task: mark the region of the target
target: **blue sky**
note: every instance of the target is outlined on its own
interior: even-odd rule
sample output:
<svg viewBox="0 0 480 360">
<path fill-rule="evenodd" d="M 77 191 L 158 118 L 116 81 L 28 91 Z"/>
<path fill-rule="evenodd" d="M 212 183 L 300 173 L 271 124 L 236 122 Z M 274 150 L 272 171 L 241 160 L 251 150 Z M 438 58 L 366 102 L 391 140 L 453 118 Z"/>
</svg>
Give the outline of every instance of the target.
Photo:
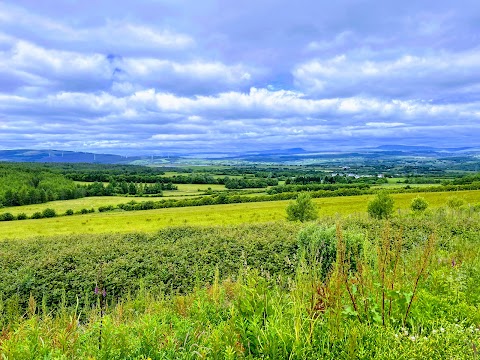
<svg viewBox="0 0 480 360">
<path fill-rule="evenodd" d="M 231 1 L 138 0 L 134 1 L 17 0 L 0 2 L 0 149 L 28 148 L 41 149 L 45 148 L 113 153 L 149 153 L 171 151 L 239 151 L 302 147 L 309 150 L 341 149 L 392 144 L 443 146 L 479 146 L 480 127 L 480 1 L 408 1 L 362 0 L 312 1 L 255 0 Z"/>
</svg>

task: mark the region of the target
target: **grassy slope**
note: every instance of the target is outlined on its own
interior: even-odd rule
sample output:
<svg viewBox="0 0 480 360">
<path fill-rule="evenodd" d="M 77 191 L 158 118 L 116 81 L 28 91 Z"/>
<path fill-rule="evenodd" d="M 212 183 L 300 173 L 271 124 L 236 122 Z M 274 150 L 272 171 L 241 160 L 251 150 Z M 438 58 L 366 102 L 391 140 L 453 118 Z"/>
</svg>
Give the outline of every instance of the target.
<svg viewBox="0 0 480 360">
<path fill-rule="evenodd" d="M 151 210 L 145 211 L 123 212 L 99 213 L 47 219 L 6 222 L 0 222 L 0 238 L 28 237 L 40 235 L 121 232 L 140 231 L 151 232 L 163 227 L 186 224 L 197 225 L 219 225 L 266 222 L 285 219 L 285 211 L 288 201 L 249 203 Z M 362 196 L 327 198 L 314 199 L 322 216 L 346 215 L 354 213 L 361 213 L 366 211 L 367 203 L 374 195 L 362 195 Z M 460 191 L 455 193 L 450 192 L 426 193 L 419 194 L 428 200 L 431 207 L 437 207 L 445 204 L 448 197 L 455 196 L 464 198 L 467 203 L 475 204 L 480 202 L 480 191 Z M 417 194 L 394 194 L 396 209 L 408 209 L 410 202 Z"/>
</svg>

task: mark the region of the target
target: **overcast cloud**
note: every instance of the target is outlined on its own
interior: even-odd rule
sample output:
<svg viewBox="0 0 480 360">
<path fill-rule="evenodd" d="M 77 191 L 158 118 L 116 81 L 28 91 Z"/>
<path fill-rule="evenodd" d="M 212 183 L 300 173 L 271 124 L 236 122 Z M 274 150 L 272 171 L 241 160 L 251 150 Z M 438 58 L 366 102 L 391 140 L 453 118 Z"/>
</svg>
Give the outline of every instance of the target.
<svg viewBox="0 0 480 360">
<path fill-rule="evenodd" d="M 223 1 L 149 0 L 129 1 L 17 0 L 0 2 L 0 149 L 45 148 L 116 153 L 164 153 L 170 151 L 238 151 L 300 147 L 310 150 L 363 147 L 390 144 L 444 146 L 479 146 L 480 122 L 480 2 L 464 0 L 454 2 L 446 0 L 407 2 L 344 0 L 334 2 L 266 0 Z"/>
</svg>

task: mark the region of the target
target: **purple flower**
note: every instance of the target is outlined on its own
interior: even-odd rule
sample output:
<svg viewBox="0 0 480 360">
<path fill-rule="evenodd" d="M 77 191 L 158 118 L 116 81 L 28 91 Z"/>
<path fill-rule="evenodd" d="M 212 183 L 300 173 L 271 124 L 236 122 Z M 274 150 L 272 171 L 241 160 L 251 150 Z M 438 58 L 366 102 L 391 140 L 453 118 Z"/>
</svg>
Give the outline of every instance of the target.
<svg viewBox="0 0 480 360">
<path fill-rule="evenodd" d="M 102 293 L 103 297 L 106 297 L 106 290 L 104 289 L 103 288 Z"/>
<path fill-rule="evenodd" d="M 452 267 L 455 267 L 456 266 L 456 262 L 455 259 L 452 259 L 451 263 Z"/>
<path fill-rule="evenodd" d="M 99 290 L 98 286 L 96 286 L 94 291 L 95 295 L 98 295 L 99 294 Z"/>
</svg>

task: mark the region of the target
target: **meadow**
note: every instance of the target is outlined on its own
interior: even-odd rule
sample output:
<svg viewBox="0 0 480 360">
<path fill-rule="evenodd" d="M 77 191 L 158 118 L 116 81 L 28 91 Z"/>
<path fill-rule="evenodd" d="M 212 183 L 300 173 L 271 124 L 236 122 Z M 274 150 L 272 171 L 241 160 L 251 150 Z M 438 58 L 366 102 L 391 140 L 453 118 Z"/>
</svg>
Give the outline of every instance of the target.
<svg viewBox="0 0 480 360">
<path fill-rule="evenodd" d="M 42 235 L 96 233 L 140 231 L 151 232 L 167 226 L 190 225 L 222 225 L 248 223 L 259 223 L 286 219 L 285 209 L 290 201 L 270 201 L 263 202 L 200 206 L 196 207 L 170 208 L 130 212 L 117 211 L 104 213 L 97 213 L 45 219 L 37 219 L 8 222 L 0 222 L 0 238 L 21 238 Z M 336 197 L 312 199 L 319 209 L 320 216 L 333 216 L 366 213 L 367 205 L 374 195 L 362 195 L 360 196 Z M 40 211 L 48 206 L 60 212 L 73 207 L 75 203 L 79 207 L 94 207 L 121 202 L 126 198 L 118 197 L 87 198 L 36 205 L 32 207 L 29 211 Z M 466 204 L 475 205 L 480 203 L 480 191 L 459 191 L 451 192 L 419 193 L 430 203 L 432 208 L 444 205 L 448 198 L 455 197 L 462 199 Z M 419 194 L 414 193 L 392 194 L 395 201 L 396 211 L 408 212 L 411 200 Z M 14 207 L 7 210 L 23 212 L 25 207 Z"/>
</svg>

